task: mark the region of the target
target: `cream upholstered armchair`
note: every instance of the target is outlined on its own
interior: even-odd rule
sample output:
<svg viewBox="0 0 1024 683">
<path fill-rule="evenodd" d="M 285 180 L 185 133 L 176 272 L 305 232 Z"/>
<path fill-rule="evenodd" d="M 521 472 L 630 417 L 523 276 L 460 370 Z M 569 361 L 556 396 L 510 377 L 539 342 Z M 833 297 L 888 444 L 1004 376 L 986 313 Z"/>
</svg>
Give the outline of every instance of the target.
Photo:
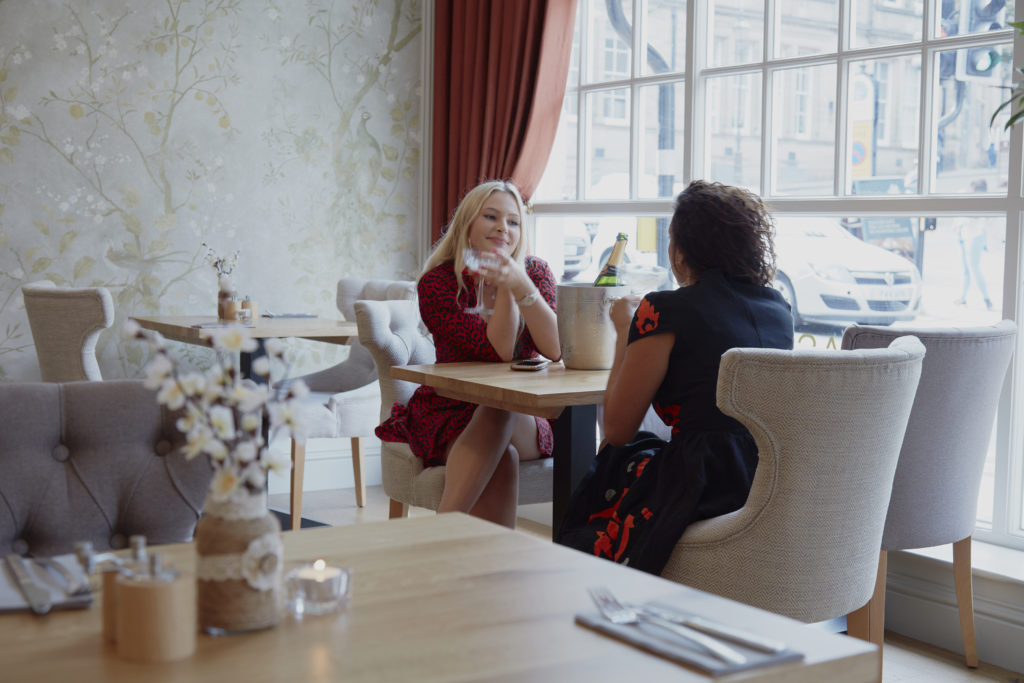
<svg viewBox="0 0 1024 683">
<path fill-rule="evenodd" d="M 46 382 L 58 382 L 103 380 L 95 352 L 100 333 L 114 323 L 114 310 L 112 298 L 107 288 L 72 288 L 56 287 L 50 280 L 22 286 L 22 291 L 31 331 L 38 357 L 42 380 Z"/>
<path fill-rule="evenodd" d="M 356 502 L 360 508 L 365 504 L 364 442 L 365 437 L 373 437 L 381 407 L 381 394 L 373 358 L 357 340 L 349 345 L 349 356 L 342 362 L 324 370 L 300 377 L 310 389 L 302 415 L 307 438 L 350 438 Z M 355 317 L 354 304 L 357 299 L 380 300 L 416 299 L 415 283 L 411 281 L 378 280 L 359 278 L 343 278 L 338 281 L 336 302 L 338 309 L 347 321 Z M 291 440 L 292 459 L 290 505 L 291 529 L 300 528 L 306 446 L 305 441 Z"/>
<path fill-rule="evenodd" d="M 879 547 L 897 460 L 921 371 L 925 349 L 914 337 L 902 337 L 885 349 L 841 352 L 825 350 L 732 349 L 723 354 L 717 386 L 717 404 L 722 411 L 746 425 L 756 442 L 760 459 L 746 504 L 733 513 L 691 524 L 679 541 L 660 576 L 809 623 L 838 618 L 864 605 L 872 594 Z"/>
<path fill-rule="evenodd" d="M 373 356 L 380 382 L 382 400 L 379 417 L 381 421 L 389 417 L 393 403 L 406 403 L 416 388 L 415 384 L 392 378 L 390 371 L 393 366 L 432 363 L 436 360 L 433 343 L 421 321 L 417 301 L 359 301 L 354 304 L 360 342 Z M 389 518 L 407 516 L 409 505 L 437 510 L 444 484 L 445 466 L 424 467 L 406 443 L 382 442 L 381 453 L 382 485 L 390 500 Z M 519 477 L 519 504 L 526 504 L 552 501 L 553 460 L 547 459 L 520 462 Z"/>
<path fill-rule="evenodd" d="M 884 617 L 887 551 L 953 544 L 953 575 L 966 663 L 972 667 L 979 666 L 974 621 L 971 554 L 971 540 L 976 521 L 979 490 L 1000 395 L 1016 341 L 1016 324 L 1007 319 L 995 325 L 978 327 L 893 329 L 867 326 L 851 326 L 843 333 L 842 349 L 865 349 L 883 347 L 899 334 L 914 334 L 927 349 L 918 390 L 904 438 L 885 522 L 874 594 L 866 606 L 848 618 L 848 631 L 882 646 L 884 637 Z"/>
</svg>

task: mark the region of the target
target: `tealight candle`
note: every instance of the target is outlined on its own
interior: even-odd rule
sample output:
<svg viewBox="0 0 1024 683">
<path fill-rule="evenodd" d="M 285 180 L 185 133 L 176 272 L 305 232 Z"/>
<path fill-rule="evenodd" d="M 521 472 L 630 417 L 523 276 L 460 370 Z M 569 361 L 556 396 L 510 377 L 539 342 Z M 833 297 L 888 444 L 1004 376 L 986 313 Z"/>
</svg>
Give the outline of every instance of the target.
<svg viewBox="0 0 1024 683">
<path fill-rule="evenodd" d="M 348 601 L 350 594 L 350 578 L 351 570 L 328 566 L 322 558 L 311 564 L 291 570 L 285 577 L 285 583 L 289 609 L 297 615 L 308 614 L 323 614 L 336 610 Z"/>
</svg>

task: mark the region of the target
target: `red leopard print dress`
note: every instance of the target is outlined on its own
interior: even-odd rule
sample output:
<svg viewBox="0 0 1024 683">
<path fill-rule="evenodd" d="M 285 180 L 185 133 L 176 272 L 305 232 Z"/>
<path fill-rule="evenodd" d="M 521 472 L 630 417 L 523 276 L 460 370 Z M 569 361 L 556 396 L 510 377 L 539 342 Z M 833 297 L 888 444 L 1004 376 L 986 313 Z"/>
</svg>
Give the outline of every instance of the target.
<svg viewBox="0 0 1024 683">
<path fill-rule="evenodd" d="M 463 309 L 476 305 L 476 280 L 468 270 L 462 273 L 467 290 L 457 294 L 458 288 L 452 261 L 436 267 L 422 276 L 418 284 L 419 307 L 423 321 L 434 337 L 437 363 L 476 361 L 502 361 L 486 338 L 486 323 L 479 315 L 465 313 Z M 420 386 L 414 393 L 407 405 L 394 404 L 390 418 L 376 428 L 375 433 L 383 441 L 408 442 L 413 453 L 424 460 L 425 466 L 440 465 L 448 444 L 461 434 L 476 409 L 476 405 L 439 396 L 432 387 Z M 552 310 L 556 308 L 556 281 L 547 263 L 540 258 L 527 256 L 525 263 L 526 271 Z M 550 422 L 537 417 L 538 447 L 544 457 L 552 454 L 553 438 Z M 530 358 L 539 355 L 528 328 L 520 339 L 516 358 Z"/>
</svg>

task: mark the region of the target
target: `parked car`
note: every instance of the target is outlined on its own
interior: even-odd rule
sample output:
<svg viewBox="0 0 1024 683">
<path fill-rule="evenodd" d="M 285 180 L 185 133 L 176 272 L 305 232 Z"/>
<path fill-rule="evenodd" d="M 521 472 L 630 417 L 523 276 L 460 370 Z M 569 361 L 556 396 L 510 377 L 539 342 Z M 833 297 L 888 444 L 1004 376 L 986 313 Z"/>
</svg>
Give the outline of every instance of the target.
<svg viewBox="0 0 1024 683">
<path fill-rule="evenodd" d="M 792 306 L 795 323 L 813 322 L 833 324 L 855 323 L 885 325 L 915 319 L 920 306 L 921 275 L 914 263 L 885 249 L 862 241 L 840 227 L 838 219 L 780 218 L 777 222 L 776 249 L 778 272 L 773 284 Z"/>
<path fill-rule="evenodd" d="M 564 265 L 562 279 L 568 281 L 576 277 L 590 266 L 592 258 L 590 241 L 587 235 L 582 231 L 567 230 L 564 236 Z"/>
</svg>

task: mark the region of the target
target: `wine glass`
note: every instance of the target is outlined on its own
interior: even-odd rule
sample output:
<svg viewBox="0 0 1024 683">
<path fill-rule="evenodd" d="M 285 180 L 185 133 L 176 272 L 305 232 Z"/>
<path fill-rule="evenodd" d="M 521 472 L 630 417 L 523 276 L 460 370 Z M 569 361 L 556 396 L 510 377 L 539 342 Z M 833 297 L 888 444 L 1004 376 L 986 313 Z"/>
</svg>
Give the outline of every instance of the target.
<svg viewBox="0 0 1024 683">
<path fill-rule="evenodd" d="M 661 266 L 636 263 L 629 263 L 620 265 L 621 277 L 625 284 L 629 286 L 632 294 L 643 295 L 658 289 L 665 282 L 667 274 L 667 268 Z"/>
<path fill-rule="evenodd" d="M 480 315 L 484 314 L 489 315 L 493 313 L 493 309 L 487 308 L 484 303 L 484 278 L 479 274 L 481 267 L 490 266 L 495 266 L 499 263 L 490 252 L 472 247 L 466 247 L 462 254 L 466 268 L 473 272 L 477 280 L 476 305 L 465 308 L 463 312 Z"/>
</svg>

